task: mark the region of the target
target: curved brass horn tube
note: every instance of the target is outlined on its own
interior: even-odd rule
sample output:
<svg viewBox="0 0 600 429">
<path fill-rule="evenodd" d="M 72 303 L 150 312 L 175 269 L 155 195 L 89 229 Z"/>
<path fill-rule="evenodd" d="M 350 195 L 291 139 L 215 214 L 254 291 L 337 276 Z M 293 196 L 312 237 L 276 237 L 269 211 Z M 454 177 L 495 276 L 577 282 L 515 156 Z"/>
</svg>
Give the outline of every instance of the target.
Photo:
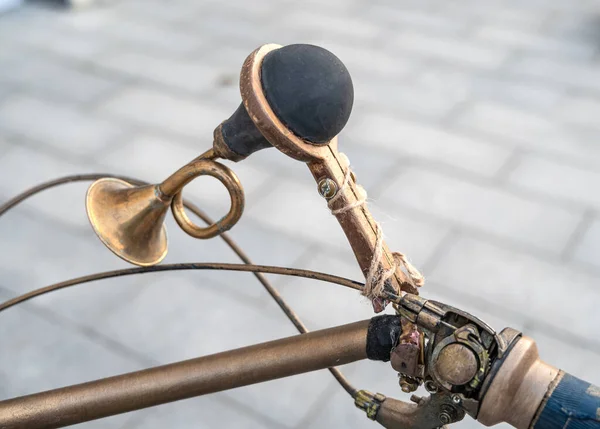
<svg viewBox="0 0 600 429">
<path fill-rule="evenodd" d="M 164 182 L 158 186 L 162 193 L 175 192 L 171 205 L 173 215 L 179 226 L 189 235 L 195 238 L 205 239 L 212 238 L 232 228 L 240 218 L 244 210 L 245 200 L 242 185 L 233 171 L 221 164 L 211 160 L 197 159 L 185 166 Z M 187 215 L 183 204 L 182 190 L 185 185 L 195 178 L 203 175 L 209 175 L 218 179 L 226 188 L 229 193 L 231 205 L 228 213 L 216 222 L 206 227 L 201 227 L 195 224 Z M 179 187 L 172 183 L 179 179 Z"/>
</svg>

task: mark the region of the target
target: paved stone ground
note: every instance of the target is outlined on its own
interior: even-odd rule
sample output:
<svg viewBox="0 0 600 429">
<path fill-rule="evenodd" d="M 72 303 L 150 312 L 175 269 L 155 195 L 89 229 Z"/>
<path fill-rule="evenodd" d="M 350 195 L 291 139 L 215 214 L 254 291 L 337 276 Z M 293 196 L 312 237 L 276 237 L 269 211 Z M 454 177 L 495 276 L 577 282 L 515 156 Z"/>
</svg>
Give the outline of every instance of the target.
<svg viewBox="0 0 600 429">
<path fill-rule="evenodd" d="M 497 327 L 514 326 L 535 337 L 545 360 L 596 383 L 600 383 L 599 291 L 600 253 L 600 145 L 600 1 L 563 2 L 544 0 L 466 0 L 196 1 L 113 0 L 77 13 L 29 6 L 0 17 L 0 192 L 3 200 L 37 182 L 71 173 L 97 171 L 125 173 L 155 182 L 209 147 L 213 128 L 238 106 L 237 74 L 246 55 L 261 43 L 314 43 L 329 48 L 346 63 L 355 80 L 356 101 L 353 115 L 339 143 L 352 161 L 359 180 L 369 190 L 373 212 L 383 224 L 391 248 L 405 252 L 429 279 L 422 293 L 473 312 Z M 0 314 L 0 397 L 10 397 L 295 334 L 293 330 L 251 275 L 200 272 L 125 278 L 88 285 L 46 296 Z M 268 149 L 233 167 L 247 189 L 248 210 L 232 234 L 257 262 L 324 270 L 355 278 L 361 277 L 337 223 L 328 213 L 305 166 Z M 89 423 L 82 428 L 361 428 L 376 427 L 354 409 L 351 402 L 325 371 Z M 39 195 L 0 219 L 0 299 L 67 278 L 127 266 L 102 247 L 88 226 L 84 211 L 85 184 L 76 184 Z M 322 283 L 272 278 L 312 330 L 371 316 L 369 305 L 355 293 Z M 220 240 L 196 241 L 183 235 L 170 220 L 171 249 L 167 261 L 236 261 Z M 357 386 L 402 398 L 393 371 L 386 365 L 367 362 L 345 368 Z M 223 190 L 209 180 L 199 180 L 185 193 L 215 216 L 225 209 Z M 470 419 L 458 425 L 463 428 L 480 426 Z"/>
</svg>

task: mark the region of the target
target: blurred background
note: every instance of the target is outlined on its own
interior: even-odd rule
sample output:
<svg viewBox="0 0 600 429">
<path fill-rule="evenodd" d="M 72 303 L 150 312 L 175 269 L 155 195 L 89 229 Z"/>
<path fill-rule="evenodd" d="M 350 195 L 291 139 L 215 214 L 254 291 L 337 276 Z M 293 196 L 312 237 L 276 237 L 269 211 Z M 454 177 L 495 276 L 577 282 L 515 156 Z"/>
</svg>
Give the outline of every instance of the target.
<svg viewBox="0 0 600 429">
<path fill-rule="evenodd" d="M 0 118 L 0 202 L 43 180 L 80 172 L 122 173 L 156 183 L 211 146 L 212 130 L 239 105 L 238 75 L 244 58 L 261 43 L 313 43 L 329 49 L 345 62 L 355 81 L 355 109 L 340 139 L 340 149 L 349 156 L 359 181 L 368 191 L 370 208 L 382 225 L 391 249 L 405 253 L 427 278 L 421 294 L 473 312 L 499 330 L 510 325 L 537 339 L 543 359 L 591 382 L 600 383 L 599 281 L 600 275 L 600 171 L 600 2 L 539 0 L 303 0 L 177 0 L 111 0 L 69 4 L 0 2 Z M 295 334 L 295 330 L 251 275 L 202 272 L 147 274 L 88 284 L 45 296 L 0 314 L 0 398 L 7 398 L 207 354 Z M 361 275 L 338 223 L 329 213 L 306 166 L 270 148 L 232 166 L 247 191 L 247 211 L 231 234 L 256 262 L 320 270 L 361 280 Z M 362 428 L 377 427 L 359 412 L 326 370 L 132 413 L 78 426 L 87 428 Z M 29 200 L 0 219 L 0 300 L 68 278 L 128 266 L 103 247 L 89 226 L 83 205 L 87 182 L 54 189 Z M 272 280 L 312 330 L 371 317 L 371 306 L 355 292 L 329 284 L 272 276 Z M 169 218 L 170 250 L 165 262 L 238 262 L 220 240 L 199 241 L 186 236 Z M 406 400 L 388 363 L 363 362 L 342 368 L 356 386 Z M 217 218 L 228 208 L 226 191 L 209 179 L 195 180 L 184 195 Z M 481 427 L 468 417 L 456 427 Z"/>
</svg>

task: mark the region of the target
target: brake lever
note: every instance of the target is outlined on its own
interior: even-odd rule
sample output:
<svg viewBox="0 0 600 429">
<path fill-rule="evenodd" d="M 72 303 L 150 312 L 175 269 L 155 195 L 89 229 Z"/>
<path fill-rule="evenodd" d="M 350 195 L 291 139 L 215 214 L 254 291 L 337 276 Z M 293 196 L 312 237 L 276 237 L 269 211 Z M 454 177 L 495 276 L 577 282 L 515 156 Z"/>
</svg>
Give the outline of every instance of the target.
<svg viewBox="0 0 600 429">
<path fill-rule="evenodd" d="M 466 312 L 439 302 L 428 300 L 412 294 L 406 294 L 402 297 L 390 297 L 404 327 L 413 325 L 418 328 L 419 341 L 412 338 L 402 338 L 406 334 L 399 335 L 389 353 L 389 360 L 393 369 L 399 372 L 401 385 L 405 392 L 414 391 L 422 382 L 430 397 L 411 396 L 412 404 L 400 401 L 366 391 L 359 391 L 354 404 L 366 412 L 368 417 L 377 421 L 387 428 L 409 428 L 431 429 L 459 421 L 467 414 L 477 420 L 484 399 L 509 350 L 521 337 L 520 332 L 508 327 L 498 334 L 485 322 Z M 405 376 L 417 381 L 408 390 L 403 382 Z M 416 352 L 423 352 L 419 357 Z"/>
<path fill-rule="evenodd" d="M 242 103 L 233 115 L 218 126 L 214 133 L 213 151 L 220 157 L 237 162 L 259 150 L 273 146 L 292 158 L 306 163 L 318 186 L 318 191 L 329 203 L 330 208 L 340 224 L 352 248 L 357 261 L 364 275 L 368 278 L 377 243 L 378 226 L 366 206 L 360 203 L 363 194 L 353 174 L 346 178 L 350 172 L 348 159 L 338 151 L 337 136 L 348 120 L 353 102 L 353 87 L 349 73 L 341 61 L 327 50 L 311 45 L 290 45 L 283 47 L 269 43 L 255 50 L 243 64 L 240 80 Z M 397 269 L 385 284 L 385 289 L 398 293 L 402 292 L 419 293 L 401 269 Z M 381 242 L 380 270 L 386 272 L 394 265 L 394 257 L 385 242 Z M 373 304 L 376 312 L 382 311 L 387 303 L 380 299 L 374 299 Z"/>
</svg>

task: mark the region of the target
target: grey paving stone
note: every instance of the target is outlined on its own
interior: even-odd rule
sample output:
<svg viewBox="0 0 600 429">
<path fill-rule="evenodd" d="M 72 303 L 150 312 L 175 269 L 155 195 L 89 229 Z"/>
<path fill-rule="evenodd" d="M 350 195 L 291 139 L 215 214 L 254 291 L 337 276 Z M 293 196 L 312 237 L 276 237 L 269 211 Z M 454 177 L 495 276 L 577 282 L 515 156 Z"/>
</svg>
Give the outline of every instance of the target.
<svg viewBox="0 0 600 429">
<path fill-rule="evenodd" d="M 281 178 L 268 195 L 247 211 L 246 215 L 264 225 L 299 238 L 308 238 L 319 243 L 342 251 L 345 247 L 345 237 L 335 218 L 331 215 L 324 200 L 316 191 L 316 187 L 307 181 L 301 182 L 289 179 Z"/>
<path fill-rule="evenodd" d="M 226 393 L 225 396 L 234 399 L 239 403 L 243 404 L 245 408 L 253 409 L 287 427 L 293 427 L 300 424 L 313 407 L 317 405 L 324 391 L 335 382 L 328 371 L 322 370 L 296 376 L 241 388 Z"/>
<path fill-rule="evenodd" d="M 468 66 L 484 69 L 495 69 L 504 63 L 507 59 L 509 54 L 509 50 L 502 47 L 492 47 L 475 43 L 469 40 L 462 40 L 456 37 L 446 37 L 421 34 L 417 32 L 403 31 L 398 34 L 394 39 L 394 46 L 396 52 L 412 54 L 427 58 L 461 64 Z"/>
<path fill-rule="evenodd" d="M 582 41 L 575 42 L 558 37 L 553 37 L 547 34 L 528 31 L 521 31 L 505 26 L 483 26 L 474 32 L 475 39 L 484 43 L 488 43 L 492 46 L 503 46 L 513 49 L 519 49 L 529 54 L 535 54 L 553 56 L 559 58 L 582 60 L 587 60 L 591 59 L 596 49 L 592 43 L 582 43 Z"/>
<path fill-rule="evenodd" d="M 418 7 L 412 8 L 405 8 L 406 4 L 400 6 L 394 3 L 384 5 L 380 4 L 368 5 L 364 11 L 371 20 L 382 23 L 393 33 L 397 32 L 399 28 L 406 29 L 417 32 L 436 34 L 455 34 L 464 30 L 466 23 L 462 20 L 449 19 L 437 8 Z"/>
<path fill-rule="evenodd" d="M 28 146 L 12 142 L 11 146 L 0 160 L 0 164 L 3 174 L 11 179 L 0 182 L 0 194 L 6 199 L 11 198 L 31 187 L 46 181 L 53 180 L 67 175 L 97 172 L 98 168 L 88 163 L 62 159 L 58 155 L 54 156 L 47 154 Z M 33 196 L 22 204 L 32 211 L 42 213 L 63 223 L 87 229 L 89 225 L 85 212 L 85 195 L 90 182 L 78 182 L 50 189 Z M 48 125 L 51 129 L 56 130 L 50 123 Z"/>
<path fill-rule="evenodd" d="M 188 137 L 204 139 L 211 141 L 214 128 L 232 113 L 205 102 L 199 102 L 189 97 L 178 97 L 170 93 L 148 88 L 135 86 L 128 89 L 106 100 L 98 106 L 100 113 L 108 117 L 119 118 L 152 129 L 158 129 Z"/>
<path fill-rule="evenodd" d="M 554 328 L 582 338 L 591 339 L 595 338 L 594 327 L 594 304 L 597 300 L 597 276 L 584 273 L 577 269 L 558 265 L 549 261 L 543 261 L 515 250 L 501 248 L 473 239 L 464 237 L 455 243 L 444 255 L 438 266 L 429 276 L 430 281 L 444 286 L 474 300 L 481 298 L 493 305 L 503 309 L 509 314 L 515 312 L 529 320 L 528 329 L 534 327 L 550 336 L 556 335 Z M 564 299 L 566 295 L 578 296 L 577 300 Z"/>
<path fill-rule="evenodd" d="M 596 133 L 599 128 L 597 119 L 600 112 L 600 103 L 596 98 L 587 96 L 572 96 L 570 97 L 565 97 L 556 109 L 555 114 L 557 119 L 565 123 L 572 125 L 595 129 Z"/>
<path fill-rule="evenodd" d="M 274 424 L 263 418 L 258 418 L 256 413 L 250 413 L 240 408 L 237 403 L 220 399 L 216 395 L 190 399 L 160 406 L 153 408 L 132 413 L 131 423 L 126 424 L 127 429 L 161 429 L 169 427 L 188 429 L 226 427 L 247 428 L 266 427 L 273 428 L 282 426 Z"/>
<path fill-rule="evenodd" d="M 275 309 L 261 307 L 260 309 L 248 302 L 230 298 L 214 288 L 199 285 L 198 279 L 194 282 L 179 276 L 160 276 L 155 282 L 147 286 L 129 306 L 110 313 L 106 325 L 101 328 L 103 333 L 161 362 L 168 362 L 200 356 L 295 334 L 293 326 L 289 323 L 280 322 L 282 318 Z M 303 417 L 307 409 L 315 399 L 310 393 L 320 384 L 330 382 L 327 373 L 313 373 L 307 375 L 231 391 L 225 396 L 236 400 L 255 410 L 287 424 Z"/>
<path fill-rule="evenodd" d="M 239 14 L 231 13 L 227 9 L 218 8 L 189 19 L 185 28 L 188 32 L 197 38 L 206 42 L 207 49 L 218 50 L 213 40 L 222 41 L 225 46 L 229 44 L 244 48 L 248 54 L 263 44 L 268 43 L 288 44 L 298 40 L 302 40 L 297 31 L 283 32 L 271 25 L 263 25 L 263 19 L 254 20 Z"/>
<path fill-rule="evenodd" d="M 128 1 L 126 2 L 114 2 L 111 6 L 111 11 L 124 21 L 129 21 L 138 22 L 144 24 L 155 24 L 162 27 L 170 27 L 188 19 L 190 15 L 195 15 L 199 13 L 203 10 L 203 4 L 191 1 L 179 1 L 174 4 L 168 5 L 159 1 L 148 1 L 143 3 L 138 1 Z"/>
<path fill-rule="evenodd" d="M 541 359 L 573 375 L 596 385 L 600 384 L 600 372 L 596 364 L 600 355 L 585 349 L 571 345 L 567 345 L 562 341 L 554 337 L 551 333 L 543 332 L 534 329 L 525 333 L 535 340 L 538 346 Z"/>
<path fill-rule="evenodd" d="M 97 162 L 105 167 L 106 172 L 122 174 L 131 176 L 154 183 L 160 182 L 208 149 L 212 148 L 212 133 L 204 136 L 199 136 L 199 142 L 194 146 L 190 144 L 184 144 L 176 139 L 147 134 L 138 135 L 125 145 L 115 145 L 96 158 Z M 226 189 L 217 179 L 207 176 L 198 178 L 186 186 L 184 195 L 201 207 L 207 206 L 211 214 L 220 218 L 229 210 L 230 200 Z M 266 169 L 256 167 L 250 162 L 231 163 L 225 162 L 230 169 L 238 176 L 245 192 L 247 207 L 251 207 L 268 186 L 267 182 L 272 177 Z"/>
<path fill-rule="evenodd" d="M 343 37 L 347 40 L 354 40 L 360 43 L 366 43 L 375 39 L 380 35 L 380 28 L 373 22 L 369 22 L 359 17 L 354 17 L 350 16 L 340 17 L 331 14 L 327 15 L 322 14 L 318 9 L 311 11 L 298 11 L 293 13 L 285 14 L 279 22 L 280 27 L 298 31 L 304 31 L 306 34 L 314 32 L 316 36 L 325 36 L 325 38 L 336 38 Z M 311 34 L 311 38 L 315 35 Z"/>
<path fill-rule="evenodd" d="M 28 309 L 14 308 L 3 313 L 0 331 L 0 336 L 8 351 L 0 359 L 0 365 L 7 370 L 0 378 L 3 382 L 0 391 L 0 399 L 6 399 L 87 381 L 140 369 L 139 364 L 124 357 L 67 327 L 54 325 L 39 316 L 28 305 Z M 120 415 L 97 421 L 79 424 L 72 427 L 84 429 L 93 429 L 105 427 L 120 427 L 130 421 L 131 415 Z M 3 300 L 8 296 L 0 294 Z"/>
<path fill-rule="evenodd" d="M 458 67 L 451 65 L 432 67 L 426 64 L 421 68 L 412 81 L 421 86 L 440 92 L 455 96 L 479 101 L 486 100 L 520 107 L 524 109 L 540 112 L 547 114 L 554 112 L 563 100 L 565 90 L 552 84 L 546 84 L 539 82 L 526 82 L 495 73 L 474 74 L 463 67 Z"/>
<path fill-rule="evenodd" d="M 526 155 L 521 157 L 516 167 L 511 172 L 508 179 L 510 183 L 543 194 L 564 200 L 569 203 L 579 206 L 600 208 L 600 199 L 593 190 L 600 184 L 600 174 L 595 171 L 581 168 L 532 155 Z"/>
<path fill-rule="evenodd" d="M 476 9 L 473 8 L 474 4 L 470 4 L 470 11 L 473 15 L 473 22 L 479 21 L 489 23 L 490 25 L 499 26 L 528 31 L 534 31 L 543 29 L 547 23 L 549 19 L 554 18 L 556 14 L 553 14 L 553 10 L 550 8 L 545 9 L 541 8 L 523 8 L 507 6 L 507 7 L 492 8 L 480 7 Z M 453 8 L 454 15 L 445 15 L 455 17 L 463 11 L 458 6 Z"/>
<path fill-rule="evenodd" d="M 7 139 L 1 136 L 0 137 L 0 158 L 12 148 L 12 146 L 8 141 Z"/>
<path fill-rule="evenodd" d="M 22 395 L 92 380 L 117 374 L 142 369 L 140 364 L 124 357 L 86 337 L 71 328 L 55 325 L 42 318 L 31 309 L 13 308 L 3 314 L 0 330 L 2 341 L 8 352 L 2 354 L 1 361 L 2 367 L 11 370 L 7 375 L 10 385 L 14 387 L 10 395 Z"/>
<path fill-rule="evenodd" d="M 99 67 L 122 73 L 132 78 L 144 79 L 191 93 L 197 93 L 208 90 L 216 85 L 218 81 L 218 72 L 203 60 L 176 58 L 165 56 L 160 57 L 155 54 L 137 52 L 136 50 L 127 51 L 117 50 L 101 56 L 94 60 L 95 64 Z"/>
<path fill-rule="evenodd" d="M 357 103 L 363 103 L 367 105 L 373 110 L 380 112 L 392 112 L 397 115 L 405 115 L 409 117 L 417 116 L 436 123 L 450 114 L 459 105 L 465 101 L 467 94 L 460 91 L 439 91 L 439 89 L 401 81 L 386 81 L 374 80 L 365 87 L 359 90 L 355 95 Z"/>
<path fill-rule="evenodd" d="M 594 219 L 577 245 L 573 252 L 573 259 L 578 262 L 582 262 L 596 267 L 600 267 L 600 220 Z"/>
<path fill-rule="evenodd" d="M 268 227 L 298 239 L 311 242 L 330 250 L 345 255 L 352 262 L 353 257 L 347 240 L 335 217 L 331 215 L 325 203 L 310 184 L 281 179 L 279 184 L 269 195 L 258 202 L 247 212 L 247 216 Z M 381 202 L 373 204 L 374 208 L 380 215 L 375 217 L 384 223 L 386 233 L 399 241 L 398 245 L 407 248 L 412 247 L 416 253 L 419 249 L 423 252 L 418 256 L 420 260 L 425 260 L 427 252 L 425 246 L 421 247 L 419 242 L 426 243 L 433 245 L 439 241 L 444 233 L 444 229 L 404 216 L 401 210 L 391 210 Z"/>
<path fill-rule="evenodd" d="M 478 102 L 470 105 L 455 118 L 454 126 L 458 129 L 468 132 L 476 132 L 496 139 L 500 142 L 505 142 L 510 145 L 517 144 L 525 148 L 559 156 L 565 156 L 590 163 L 597 163 L 600 158 L 600 151 L 590 140 L 590 135 L 584 135 L 569 127 L 543 115 L 515 107 L 491 102 Z"/>
<path fill-rule="evenodd" d="M 370 138 L 364 138 L 360 131 L 360 121 L 358 126 L 347 126 L 339 137 L 338 150 L 348 157 L 358 182 L 369 192 L 373 192 L 381 182 L 387 180 L 387 175 L 395 166 L 402 167 L 398 160 L 388 152 L 379 150 L 375 146 Z M 304 184 L 311 186 L 316 184 L 306 165 L 293 159 L 273 148 L 255 153 L 245 161 L 237 164 L 232 167 L 234 169 L 245 164 L 269 172 L 274 184 L 281 178 L 292 178 Z M 268 182 L 263 185 L 263 190 L 267 191 Z M 355 119 L 359 122 L 359 117 L 354 117 L 351 122 Z"/>
<path fill-rule="evenodd" d="M 518 77 L 551 82 L 573 88 L 597 92 L 600 88 L 600 84 L 595 78 L 598 72 L 598 68 L 595 64 L 589 65 L 581 62 L 567 61 L 542 56 L 524 55 L 507 64 L 506 71 Z"/>
<path fill-rule="evenodd" d="M 95 236 L 91 230 L 86 235 L 75 235 L 68 229 L 59 227 L 43 218 L 36 218 L 21 210 L 17 210 L 6 214 L 0 223 L 0 233 L 3 238 L 1 247 L 4 257 L 0 265 L 2 275 L 1 286 L 15 294 L 20 294 L 55 283 L 94 273 L 116 269 L 129 268 L 127 264 L 112 254 Z M 134 296 L 139 292 L 139 287 L 149 280 L 145 276 L 133 276 L 99 281 L 61 290 L 33 299 L 35 305 L 54 311 L 78 324 L 92 326 L 102 324 L 107 312 L 127 303 Z"/>
<path fill-rule="evenodd" d="M 77 103 L 90 103 L 113 92 L 122 85 L 122 81 L 93 71 L 85 68 L 80 64 L 70 61 L 64 61 L 50 56 L 37 54 L 22 57 L 5 67 L 5 78 L 18 87 L 24 88 L 31 93 L 45 95 L 61 101 Z"/>
<path fill-rule="evenodd" d="M 162 28 L 150 22 L 134 22 L 122 19 L 114 21 L 114 18 L 109 18 L 110 22 L 103 22 L 93 30 L 99 32 L 105 39 L 110 41 L 114 45 L 129 46 L 133 49 L 137 49 L 150 52 L 187 56 L 192 54 L 198 50 L 206 41 L 181 29 L 173 28 Z"/>
<path fill-rule="evenodd" d="M 101 150 L 108 144 L 117 142 L 125 137 L 128 131 L 126 127 L 112 123 L 69 105 L 50 101 L 27 95 L 13 95 L 0 106 L 0 130 L 26 137 L 42 145 L 49 145 L 61 151 L 78 155 L 91 155 Z"/>
<path fill-rule="evenodd" d="M 104 334 L 159 362 L 165 363 L 218 352 L 295 334 L 292 324 L 275 323 L 282 318 L 274 311 L 257 311 L 256 304 L 237 299 L 212 286 L 199 275 L 194 280 L 177 274 L 160 274 L 153 277 L 127 307 L 117 308 L 106 317 L 106 323 L 99 328 Z"/>
<path fill-rule="evenodd" d="M 374 316 L 372 307 L 366 298 L 362 297 L 358 291 L 337 285 L 297 278 L 292 278 L 280 286 L 280 290 L 283 297 L 294 309 L 310 330 L 322 329 L 342 324 L 365 319 Z M 318 271 L 322 271 L 359 281 L 363 281 L 363 277 L 358 264 L 347 258 L 342 259 L 322 251 L 314 251 L 309 260 L 304 263 L 302 268 Z"/>
<path fill-rule="evenodd" d="M 593 42 L 597 36 L 598 32 L 596 22 L 593 16 L 583 13 L 562 13 L 560 14 L 554 14 L 553 18 L 544 29 L 549 35 L 574 43 L 588 44 Z"/>
<path fill-rule="evenodd" d="M 31 52 L 26 56 L 34 56 L 45 51 L 76 59 L 87 59 L 103 51 L 108 45 L 103 37 L 87 32 L 75 23 L 80 24 L 91 16 L 96 16 L 104 14 L 96 9 L 95 13 L 81 11 L 73 13 L 66 13 L 55 8 L 48 8 L 27 5 L 2 18 L 1 39 L 13 47 L 18 47 L 21 53 L 28 52 L 32 48 L 39 51 L 35 53 Z M 23 26 L 27 26 L 28 30 L 22 31 Z"/>
<path fill-rule="evenodd" d="M 421 122 L 406 120 L 389 115 L 373 114 L 368 114 L 359 118 L 353 138 L 367 143 L 374 152 L 380 147 L 395 153 L 429 161 L 439 162 L 445 164 L 489 177 L 494 176 L 499 169 L 504 165 L 510 154 L 509 148 L 490 143 L 482 138 L 473 138 L 460 134 L 431 127 L 427 122 Z"/>
<path fill-rule="evenodd" d="M 391 182 L 386 191 L 395 195 L 395 199 L 385 202 L 397 207 L 405 206 L 450 221 L 468 229 L 486 232 L 503 239 L 507 239 L 551 253 L 557 253 L 562 250 L 581 218 L 581 213 L 576 210 L 547 205 L 509 193 L 504 190 L 461 180 L 430 171 L 419 170 L 409 167 L 396 180 Z"/>
<path fill-rule="evenodd" d="M 336 386 L 336 388 L 332 388 L 327 392 L 331 395 L 318 411 L 313 414 L 309 420 L 298 427 L 309 428 L 343 427 L 349 429 L 361 429 L 370 428 L 374 426 L 373 422 L 367 418 L 365 413 L 356 408 L 351 398 L 340 388 Z"/>
<path fill-rule="evenodd" d="M 8 82 L 0 82 L 0 104 L 2 103 L 8 98 L 15 92 L 18 90 L 15 86 Z"/>
<path fill-rule="evenodd" d="M 296 260 L 307 251 L 308 244 L 277 232 L 248 218 L 243 217 L 237 225 L 229 232 L 230 236 L 254 263 L 290 267 L 297 266 Z M 170 218 L 167 223 L 167 228 L 169 236 L 169 251 L 164 263 L 197 262 L 225 262 L 238 264 L 242 262 L 221 239 L 217 238 L 210 240 L 198 240 L 186 235 Z M 244 272 L 210 271 L 179 273 L 192 281 L 220 290 L 228 295 L 240 299 L 249 299 L 252 304 L 262 304 L 270 299 L 263 287 L 252 274 Z M 286 279 L 281 276 L 267 275 L 270 281 L 276 285 Z M 275 315 L 285 324 L 284 317 L 278 310 Z"/>
<path fill-rule="evenodd" d="M 106 40 L 102 37 L 96 34 L 75 29 L 61 29 L 49 28 L 44 25 L 34 26 L 21 37 L 18 38 L 17 43 L 22 43 L 31 48 L 52 53 L 74 59 L 84 61 L 89 60 L 106 51 L 111 49 L 111 43 Z M 50 16 L 47 20 L 55 20 L 56 16 Z"/>
<path fill-rule="evenodd" d="M 332 52 L 345 64 L 353 78 L 355 85 L 355 91 L 360 92 L 362 86 L 356 82 L 357 76 L 364 77 L 369 81 L 380 78 L 386 78 L 395 80 L 402 79 L 410 73 L 414 71 L 419 64 L 418 60 L 412 58 L 395 56 L 391 56 L 387 53 L 358 45 L 349 44 L 344 41 L 338 42 L 330 41 L 326 41 L 321 45 Z M 377 67 L 372 66 L 377 63 Z"/>
</svg>

